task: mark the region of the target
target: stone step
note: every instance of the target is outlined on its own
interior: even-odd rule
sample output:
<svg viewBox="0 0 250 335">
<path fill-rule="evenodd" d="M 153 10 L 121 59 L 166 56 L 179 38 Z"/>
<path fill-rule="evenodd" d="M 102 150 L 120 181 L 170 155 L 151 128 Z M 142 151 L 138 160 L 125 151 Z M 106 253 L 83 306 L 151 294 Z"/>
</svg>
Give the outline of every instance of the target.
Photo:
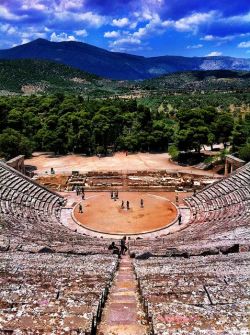
<svg viewBox="0 0 250 335">
<path fill-rule="evenodd" d="M 98 335 L 146 335 L 147 333 L 145 329 L 142 329 L 141 325 L 134 324 L 132 325 L 112 325 L 104 326 L 103 329 L 98 332 Z"/>
<path fill-rule="evenodd" d="M 131 259 L 127 256 L 121 258 L 118 270 L 113 282 L 108 298 L 107 302 L 102 315 L 102 320 L 98 328 L 97 335 L 147 335 L 147 328 L 144 313 L 138 297 L 138 288 L 134 273 Z"/>
</svg>

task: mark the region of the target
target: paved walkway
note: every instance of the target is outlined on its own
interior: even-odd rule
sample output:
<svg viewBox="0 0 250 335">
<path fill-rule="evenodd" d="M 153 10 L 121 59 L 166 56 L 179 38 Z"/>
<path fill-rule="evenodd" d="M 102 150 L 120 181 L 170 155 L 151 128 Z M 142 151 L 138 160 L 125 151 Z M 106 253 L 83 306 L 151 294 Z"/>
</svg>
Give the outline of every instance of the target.
<svg viewBox="0 0 250 335">
<path fill-rule="evenodd" d="M 142 306 L 139 300 L 139 296 L 137 286 L 137 282 L 134 275 L 132 261 L 128 256 L 123 256 L 120 263 L 118 271 L 116 275 L 105 307 L 103 312 L 102 319 L 97 334 L 100 335 L 147 335 L 147 324 L 144 313 L 142 309 Z"/>
</svg>

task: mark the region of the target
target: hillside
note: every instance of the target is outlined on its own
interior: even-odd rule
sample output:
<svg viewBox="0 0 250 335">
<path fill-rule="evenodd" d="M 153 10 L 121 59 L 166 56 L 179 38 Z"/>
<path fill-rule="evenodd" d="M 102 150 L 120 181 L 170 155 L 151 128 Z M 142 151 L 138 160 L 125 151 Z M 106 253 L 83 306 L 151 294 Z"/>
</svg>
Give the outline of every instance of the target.
<svg viewBox="0 0 250 335">
<path fill-rule="evenodd" d="M 134 98 L 153 94 L 162 95 L 173 92 L 210 91 L 226 91 L 247 90 L 250 86 L 250 73 L 246 72 L 222 70 L 218 71 L 198 71 L 174 73 L 149 80 L 139 81 L 122 81 L 110 80 L 99 77 L 74 68 L 57 63 L 43 60 L 19 59 L 21 60 L 0 60 L 0 94 L 3 95 L 16 93 L 19 94 L 31 94 L 35 93 L 44 94 L 60 92 L 80 94 L 85 96 L 100 97 L 120 96 L 127 97 L 133 96 Z"/>
<path fill-rule="evenodd" d="M 52 42 L 42 39 L 38 39 L 29 43 L 5 50 L 0 50 L 0 59 L 40 59 L 54 61 L 71 66 L 102 77 L 119 80 L 136 80 L 147 79 L 174 72 L 200 70 L 222 70 L 220 69 L 250 71 L 250 59 L 241 59 L 221 56 L 217 57 L 193 57 L 193 58 L 177 56 L 171 56 L 151 57 L 149 58 L 122 53 L 111 52 L 85 43 L 77 42 Z"/>
<path fill-rule="evenodd" d="M 22 60 L 0 60 L 0 91 L 6 91 L 18 93 L 47 93 L 57 91 L 63 91 L 80 92 L 86 87 L 93 84 L 92 83 L 99 78 L 94 75 L 60 64 L 54 62 L 24 59 Z"/>
<path fill-rule="evenodd" d="M 175 91 L 173 92 L 180 91 L 184 92 L 191 91 L 217 91 L 244 90 L 249 89 L 250 85 L 250 72 L 242 71 L 218 70 L 210 71 L 198 71 L 180 72 L 162 76 L 141 82 L 139 87 L 143 90 L 147 90 L 159 92 L 162 91 L 168 92 Z"/>
</svg>

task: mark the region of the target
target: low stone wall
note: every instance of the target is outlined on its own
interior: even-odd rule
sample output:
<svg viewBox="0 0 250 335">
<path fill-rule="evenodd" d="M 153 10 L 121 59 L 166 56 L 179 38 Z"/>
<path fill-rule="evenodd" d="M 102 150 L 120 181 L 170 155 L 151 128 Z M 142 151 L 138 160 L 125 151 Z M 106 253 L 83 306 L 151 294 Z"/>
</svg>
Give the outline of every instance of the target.
<svg viewBox="0 0 250 335">
<path fill-rule="evenodd" d="M 17 156 L 6 162 L 7 165 L 24 174 L 25 174 L 24 156 L 25 155 L 20 155 L 18 156 Z"/>
</svg>

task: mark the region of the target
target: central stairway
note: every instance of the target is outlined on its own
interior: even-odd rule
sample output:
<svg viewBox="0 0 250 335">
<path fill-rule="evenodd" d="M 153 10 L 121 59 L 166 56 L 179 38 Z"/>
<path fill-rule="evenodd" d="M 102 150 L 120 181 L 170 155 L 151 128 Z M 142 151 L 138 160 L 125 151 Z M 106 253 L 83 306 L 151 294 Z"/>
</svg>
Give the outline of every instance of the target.
<svg viewBox="0 0 250 335">
<path fill-rule="evenodd" d="M 102 315 L 102 319 L 97 332 L 98 335 L 148 335 L 148 326 L 142 306 L 140 302 L 137 284 L 133 270 L 132 260 L 127 256 L 122 256 L 119 266 L 119 268 L 114 279 L 113 284 L 111 289 Z"/>
</svg>

